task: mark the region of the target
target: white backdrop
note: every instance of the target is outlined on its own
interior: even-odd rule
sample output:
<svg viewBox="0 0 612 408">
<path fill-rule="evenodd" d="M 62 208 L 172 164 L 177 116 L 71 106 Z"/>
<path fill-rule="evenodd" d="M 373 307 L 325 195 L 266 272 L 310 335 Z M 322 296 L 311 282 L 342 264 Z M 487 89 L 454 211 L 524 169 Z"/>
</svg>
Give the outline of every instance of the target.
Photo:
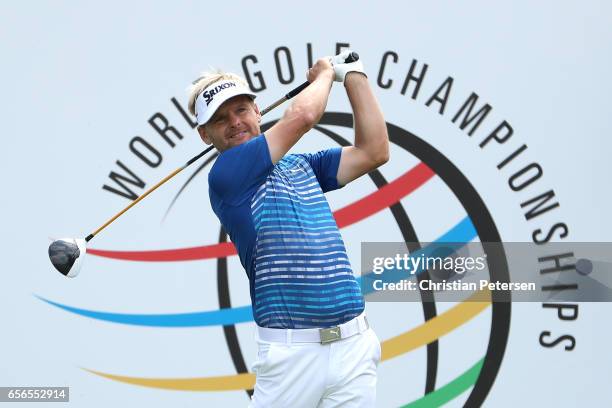
<svg viewBox="0 0 612 408">
<path fill-rule="evenodd" d="M 203 2 L 22 3 L 2 6 L 0 21 L 3 60 L 2 143 L 2 282 L 0 286 L 0 386 L 70 386 L 72 406 L 247 406 L 246 391 L 168 390 L 181 379 L 235 375 L 236 369 L 221 326 L 161 327 L 119 323 L 77 314 L 44 302 L 41 298 L 79 309 L 132 316 L 131 324 L 145 315 L 168 315 L 219 310 L 216 259 L 164 262 L 126 261 L 87 255 L 81 275 L 72 281 L 55 272 L 47 257 L 49 238 L 86 236 L 130 201 L 101 187 L 112 184 L 108 173 L 119 172 L 118 159 L 149 187 L 205 147 L 171 101 L 173 97 L 185 106 L 187 85 L 210 66 L 243 74 L 242 58 L 254 54 L 258 63 L 248 62 L 251 73 L 260 72 L 267 84 L 256 99 L 263 108 L 303 81 L 309 47 L 315 57 L 336 53 L 336 43 L 347 43 L 360 54 L 388 122 L 420 137 L 465 175 L 488 210 L 503 241 L 531 242 L 534 230 L 553 231 L 553 240 L 570 242 L 611 241 L 609 177 L 610 123 L 612 7 L 604 1 L 519 1 L 502 4 L 480 1 L 355 3 L 348 7 L 319 1 L 292 7 L 286 2 L 236 2 L 226 6 Z M 512 304 L 507 345 L 491 387 L 479 388 L 488 406 L 543 406 L 610 405 L 610 304 L 582 303 L 576 320 L 564 321 L 540 303 Z M 465 317 L 438 339 L 436 359 L 428 358 L 424 339 L 404 354 L 385 360 L 379 367 L 379 407 L 395 407 L 410 403 L 463 405 L 474 391 L 467 370 L 486 355 L 493 316 L 489 306 L 472 318 Z M 90 242 L 93 249 L 149 251 L 217 244 L 220 227 L 208 203 L 206 169 L 187 185 L 164 220 L 165 212 L 195 167 L 156 192 Z M 453 182 L 436 176 L 403 197 L 400 203 L 421 242 L 436 240 L 468 216 L 475 220 L 451 189 Z M 383 342 L 424 324 L 422 305 L 415 303 L 368 303 L 371 322 Z M 360 242 L 404 240 L 391 212 L 385 209 L 342 230 L 355 272 L 359 273 Z M 472 93 L 478 94 L 476 109 L 488 103 L 492 109 L 471 136 L 452 119 Z M 394 143 L 391 160 L 380 171 L 389 183 L 431 156 L 420 158 Z M 248 305 L 248 283 L 235 255 L 227 260 L 232 307 Z M 377 190 L 366 177 L 328 196 L 335 211 Z M 559 206 L 527 221 L 521 203 L 552 189 Z M 520 191 L 512 191 L 507 179 L 529 163 L 538 163 L 544 175 Z M 239 351 L 248 367 L 254 358 L 253 322 L 236 324 Z M 162 159 L 157 167 L 146 166 L 128 147 L 137 135 L 154 147 Z M 184 137 L 171 147 L 147 122 L 158 112 Z M 274 56 L 279 46 L 289 49 L 295 76 L 288 85 L 279 81 Z M 97 376 L 87 370 L 129 377 L 167 379 L 161 388 L 141 386 Z M 321 133 L 312 130 L 295 149 L 309 151 L 336 145 Z M 351 112 L 342 86 L 335 85 L 328 106 L 328 112 Z M 507 143 L 480 144 L 504 120 L 514 131 Z M 417 74 L 428 64 L 416 97 L 414 80 L 402 94 L 402 86 L 414 60 Z M 393 80 L 388 90 L 376 83 L 386 51 L 394 52 L 398 61 L 388 60 L 381 81 Z M 524 144 L 528 148 L 500 171 L 495 166 Z M 334 124 L 325 126 L 351 141 L 351 132 Z M 423 399 L 428 375 L 432 382 L 435 399 Z M 461 304 L 436 304 L 438 315 Z M 547 330 L 546 344 L 563 338 L 551 348 L 540 344 L 540 335 Z M 290 77 L 286 59 L 281 58 L 282 76 Z M 284 108 L 278 108 L 264 120 L 278 119 Z"/>
</svg>

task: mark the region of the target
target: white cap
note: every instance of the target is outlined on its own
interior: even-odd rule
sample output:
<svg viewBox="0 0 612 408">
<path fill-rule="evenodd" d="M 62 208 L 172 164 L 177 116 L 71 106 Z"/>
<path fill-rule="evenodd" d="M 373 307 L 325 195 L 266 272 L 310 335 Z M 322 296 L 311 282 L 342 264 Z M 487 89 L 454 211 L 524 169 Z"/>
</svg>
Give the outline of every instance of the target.
<svg viewBox="0 0 612 408">
<path fill-rule="evenodd" d="M 197 124 L 199 126 L 203 125 L 208 122 L 219 107 L 226 101 L 234 96 L 243 95 L 248 95 L 255 99 L 256 95 L 248 87 L 237 81 L 233 80 L 223 80 L 225 81 L 214 82 L 196 97 L 195 109 Z"/>
</svg>

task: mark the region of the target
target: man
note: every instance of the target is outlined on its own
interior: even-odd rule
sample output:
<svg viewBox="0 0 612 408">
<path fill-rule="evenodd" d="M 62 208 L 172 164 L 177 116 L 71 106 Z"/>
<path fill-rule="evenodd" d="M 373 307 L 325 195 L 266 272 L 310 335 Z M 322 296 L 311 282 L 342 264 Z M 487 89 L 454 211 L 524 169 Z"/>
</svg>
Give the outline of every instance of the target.
<svg viewBox="0 0 612 408">
<path fill-rule="evenodd" d="M 264 134 L 260 134 L 260 112 L 253 100 L 255 96 L 240 77 L 232 74 L 208 74 L 194 84 L 188 108 L 197 118 L 198 132 L 205 143 L 213 145 L 221 152 L 209 174 L 209 194 L 213 209 L 236 247 L 250 282 L 250 291 L 258 338 L 258 357 L 252 368 L 257 377 L 251 407 L 374 407 L 376 391 L 376 368 L 380 359 L 380 343 L 365 319 L 363 296 L 352 272 L 340 233 L 323 193 L 339 188 L 385 163 L 389 157 L 386 125 L 381 111 L 364 73 L 361 61 L 332 66 L 329 58 L 323 58 L 307 71 L 307 79 L 311 84 L 294 98 L 281 119 Z M 285 155 L 289 149 L 318 122 L 325 109 L 333 80 L 344 83 L 354 113 L 355 145 L 308 154 Z"/>
</svg>

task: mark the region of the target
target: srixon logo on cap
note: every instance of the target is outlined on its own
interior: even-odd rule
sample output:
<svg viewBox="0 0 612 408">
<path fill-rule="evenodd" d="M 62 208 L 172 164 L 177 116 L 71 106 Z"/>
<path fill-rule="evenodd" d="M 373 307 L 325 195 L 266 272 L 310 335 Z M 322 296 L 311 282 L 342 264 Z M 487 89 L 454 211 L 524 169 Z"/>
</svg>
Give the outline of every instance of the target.
<svg viewBox="0 0 612 408">
<path fill-rule="evenodd" d="M 230 87 L 234 87 L 237 85 L 233 82 L 228 82 L 217 86 L 210 90 L 207 90 L 202 94 L 205 99 L 205 100 L 207 107 L 212 100 L 214 96 L 222 90 Z"/>
</svg>

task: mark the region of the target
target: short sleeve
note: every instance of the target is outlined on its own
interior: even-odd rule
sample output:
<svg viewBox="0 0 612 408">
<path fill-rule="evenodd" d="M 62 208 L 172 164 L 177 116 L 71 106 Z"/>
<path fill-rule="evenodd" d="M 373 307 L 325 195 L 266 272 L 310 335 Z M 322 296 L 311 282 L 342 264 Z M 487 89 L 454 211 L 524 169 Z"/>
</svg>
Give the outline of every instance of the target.
<svg viewBox="0 0 612 408">
<path fill-rule="evenodd" d="M 313 153 L 305 154 L 301 154 L 309 163 L 315 174 L 323 192 L 332 191 L 342 187 L 338 185 L 337 176 L 342 151 L 342 147 L 338 147 Z"/>
<path fill-rule="evenodd" d="M 266 140 L 263 134 L 245 143 L 222 152 L 217 159 L 209 175 L 209 187 L 220 199 L 229 204 L 239 205 L 252 196 L 256 190 L 265 180 L 273 168 L 271 158 Z"/>
</svg>

